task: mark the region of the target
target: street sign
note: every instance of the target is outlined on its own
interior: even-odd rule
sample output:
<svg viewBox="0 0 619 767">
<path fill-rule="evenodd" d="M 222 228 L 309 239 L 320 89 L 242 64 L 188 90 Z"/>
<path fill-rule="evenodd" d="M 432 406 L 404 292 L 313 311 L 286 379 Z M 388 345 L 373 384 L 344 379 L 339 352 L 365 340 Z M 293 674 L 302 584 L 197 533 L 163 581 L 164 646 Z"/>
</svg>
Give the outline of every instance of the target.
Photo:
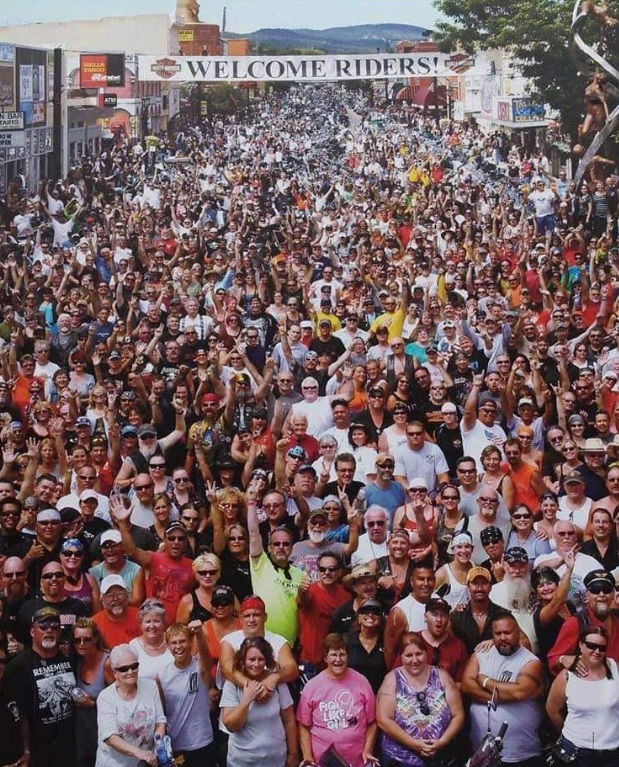
<svg viewBox="0 0 619 767">
<path fill-rule="evenodd" d="M 25 147 L 25 132 L 7 132 L 5 133 L 0 133 L 0 148 L 4 148 Z"/>
<path fill-rule="evenodd" d="M 24 112 L 5 112 L 0 114 L 0 131 L 10 131 L 23 130 L 25 126 Z"/>
</svg>

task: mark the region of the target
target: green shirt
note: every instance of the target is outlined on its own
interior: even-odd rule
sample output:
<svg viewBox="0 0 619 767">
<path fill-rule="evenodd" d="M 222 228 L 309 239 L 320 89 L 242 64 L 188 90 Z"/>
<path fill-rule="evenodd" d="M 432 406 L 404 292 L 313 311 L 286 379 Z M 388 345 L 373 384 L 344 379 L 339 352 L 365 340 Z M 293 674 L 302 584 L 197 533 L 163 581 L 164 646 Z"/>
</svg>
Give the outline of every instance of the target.
<svg viewBox="0 0 619 767">
<path fill-rule="evenodd" d="M 267 619 L 265 628 L 270 631 L 286 638 L 290 645 L 294 647 L 298 633 L 298 624 L 296 599 L 299 586 L 303 578 L 303 571 L 291 565 L 288 572 L 291 578 L 287 578 L 284 570 L 275 567 L 265 552 L 258 557 L 250 557 L 250 568 L 252 584 L 254 594 L 262 598 L 266 605 Z"/>
</svg>

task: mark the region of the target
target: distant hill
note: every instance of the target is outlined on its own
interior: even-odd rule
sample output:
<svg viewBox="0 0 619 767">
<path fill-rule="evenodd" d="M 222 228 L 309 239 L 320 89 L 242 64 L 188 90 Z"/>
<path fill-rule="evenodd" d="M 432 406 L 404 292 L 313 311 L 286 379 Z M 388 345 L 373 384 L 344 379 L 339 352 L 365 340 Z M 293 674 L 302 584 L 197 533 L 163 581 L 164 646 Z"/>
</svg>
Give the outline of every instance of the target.
<svg viewBox="0 0 619 767">
<path fill-rule="evenodd" d="M 265 46 L 277 48 L 314 49 L 327 53 L 370 53 L 379 48 L 380 52 L 393 51 L 395 43 L 402 40 L 420 40 L 426 29 L 418 26 L 399 24 L 368 24 L 346 27 L 335 27 L 322 30 L 267 28 L 243 35 L 225 31 L 225 37 L 240 37 L 252 39 L 254 46 Z"/>
</svg>

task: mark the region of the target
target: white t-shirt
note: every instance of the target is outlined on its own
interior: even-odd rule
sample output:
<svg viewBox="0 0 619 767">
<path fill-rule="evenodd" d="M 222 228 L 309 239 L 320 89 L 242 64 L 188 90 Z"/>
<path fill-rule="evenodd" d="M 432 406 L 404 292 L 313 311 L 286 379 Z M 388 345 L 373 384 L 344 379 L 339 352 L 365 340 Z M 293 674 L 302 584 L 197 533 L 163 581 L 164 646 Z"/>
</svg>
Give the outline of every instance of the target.
<svg viewBox="0 0 619 767">
<path fill-rule="evenodd" d="M 306 415 L 308 422 L 308 426 L 307 433 L 319 439 L 327 429 L 333 426 L 333 420 L 330 399 L 327 397 L 319 397 L 312 403 L 304 401 L 293 405 L 292 408 L 293 417 L 299 415 Z"/>
<path fill-rule="evenodd" d="M 359 542 L 357 550 L 351 556 L 351 568 L 361 564 L 365 564 L 377 559 L 388 555 L 387 542 L 378 543 L 374 543 L 370 541 L 369 535 L 366 533 L 359 537 Z"/>
<path fill-rule="evenodd" d="M 567 496 L 562 496 L 559 500 L 559 506 L 556 519 L 564 521 L 569 521 L 578 527 L 584 530 L 588 524 L 590 512 L 593 503 L 592 499 L 586 497 L 582 505 L 575 510 L 571 510 L 567 504 Z"/>
<path fill-rule="evenodd" d="M 507 438 L 505 432 L 501 426 L 496 423 L 492 426 L 485 426 L 481 421 L 477 420 L 472 429 L 467 430 L 463 423 L 461 427 L 463 442 L 463 447 L 464 455 L 475 458 L 477 468 L 481 473 L 484 469 L 481 460 L 481 452 L 490 444 L 495 444 L 503 453 L 503 445 Z"/>
</svg>

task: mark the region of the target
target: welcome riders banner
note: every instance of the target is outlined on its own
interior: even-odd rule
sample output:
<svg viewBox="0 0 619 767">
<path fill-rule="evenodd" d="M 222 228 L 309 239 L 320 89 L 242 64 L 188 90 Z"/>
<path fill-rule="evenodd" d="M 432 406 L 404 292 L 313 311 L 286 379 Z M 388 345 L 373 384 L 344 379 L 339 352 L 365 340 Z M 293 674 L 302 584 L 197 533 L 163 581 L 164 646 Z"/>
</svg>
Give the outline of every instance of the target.
<svg viewBox="0 0 619 767">
<path fill-rule="evenodd" d="M 246 57 L 138 56 L 139 81 L 172 82 L 236 82 L 255 81 L 259 82 L 286 81 L 302 82 L 339 81 L 362 79 L 397 79 L 415 77 L 449 76 L 454 73 L 447 64 L 448 54 L 391 54 L 312 56 L 250 56 Z"/>
</svg>

